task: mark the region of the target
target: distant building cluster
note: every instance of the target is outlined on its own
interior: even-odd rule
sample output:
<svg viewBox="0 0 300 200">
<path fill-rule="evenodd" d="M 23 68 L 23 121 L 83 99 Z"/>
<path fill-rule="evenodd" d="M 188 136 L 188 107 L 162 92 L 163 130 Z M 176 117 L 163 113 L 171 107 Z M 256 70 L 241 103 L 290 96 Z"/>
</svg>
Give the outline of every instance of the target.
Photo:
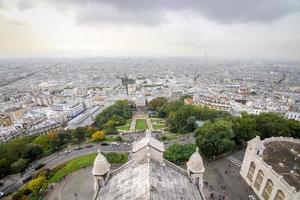
<svg viewBox="0 0 300 200">
<path fill-rule="evenodd" d="M 121 99 L 127 99 L 138 108 L 143 107 L 153 99 L 157 97 L 164 97 L 170 101 L 179 99 L 183 96 L 190 96 L 184 100 L 186 104 L 195 104 L 229 112 L 233 115 L 238 116 L 243 112 L 254 114 L 259 114 L 263 112 L 277 112 L 290 119 L 299 120 L 300 104 L 300 91 L 299 68 L 293 63 L 285 63 L 246 61 L 223 61 L 174 58 L 158 58 L 154 59 L 138 58 L 96 58 L 92 59 L 63 59 L 59 60 L 47 59 L 37 59 L 29 61 L 19 60 L 2 60 L 2 66 L 0 70 L 0 141 L 4 142 L 20 135 L 29 134 L 40 134 L 59 127 L 70 127 L 74 128 L 91 124 L 96 114 L 106 107 Z"/>
</svg>

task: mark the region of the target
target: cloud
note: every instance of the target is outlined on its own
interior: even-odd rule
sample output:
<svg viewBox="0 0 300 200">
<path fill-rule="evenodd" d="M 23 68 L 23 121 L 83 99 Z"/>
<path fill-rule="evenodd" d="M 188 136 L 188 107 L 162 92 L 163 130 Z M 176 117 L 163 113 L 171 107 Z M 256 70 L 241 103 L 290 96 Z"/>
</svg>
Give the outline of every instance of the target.
<svg viewBox="0 0 300 200">
<path fill-rule="evenodd" d="M 19 1 L 17 4 L 18 9 L 22 11 L 23 11 L 34 8 L 34 4 L 33 2 L 28 0 L 27 1 L 21 0 L 23 1 Z"/>
<path fill-rule="evenodd" d="M 60 10 L 72 12 L 76 20 L 80 23 L 86 24 L 95 23 L 123 23 L 149 25 L 154 25 L 162 23 L 167 20 L 166 13 L 169 12 L 181 13 L 186 12 L 190 13 L 196 16 L 201 16 L 217 22 L 226 24 L 235 23 L 262 22 L 269 22 L 283 17 L 292 13 L 300 11 L 300 0 L 208 0 L 139 0 L 63 0 L 49 0 L 48 2 Z"/>
</svg>

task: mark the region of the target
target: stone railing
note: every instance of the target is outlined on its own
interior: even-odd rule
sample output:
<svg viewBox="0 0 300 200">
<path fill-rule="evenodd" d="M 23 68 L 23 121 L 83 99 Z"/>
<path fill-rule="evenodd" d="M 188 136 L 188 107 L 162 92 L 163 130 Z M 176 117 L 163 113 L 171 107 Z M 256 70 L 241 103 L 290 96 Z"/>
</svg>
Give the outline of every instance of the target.
<svg viewBox="0 0 300 200">
<path fill-rule="evenodd" d="M 167 163 L 165 164 L 179 172 L 185 174 L 183 175 L 188 175 L 186 170 L 185 170 L 180 167 L 165 159 L 164 158 L 164 162 Z"/>
<path fill-rule="evenodd" d="M 110 174 L 113 175 L 117 173 L 128 166 L 134 162 L 134 159 L 131 160 L 124 164 L 119 167 L 111 172 Z"/>
<path fill-rule="evenodd" d="M 267 138 L 262 141 L 264 145 L 265 144 L 272 142 L 277 142 L 275 141 L 280 142 L 292 142 L 300 144 L 300 139 L 296 139 L 291 137 L 284 137 L 280 136 L 282 137 L 273 137 Z"/>
</svg>

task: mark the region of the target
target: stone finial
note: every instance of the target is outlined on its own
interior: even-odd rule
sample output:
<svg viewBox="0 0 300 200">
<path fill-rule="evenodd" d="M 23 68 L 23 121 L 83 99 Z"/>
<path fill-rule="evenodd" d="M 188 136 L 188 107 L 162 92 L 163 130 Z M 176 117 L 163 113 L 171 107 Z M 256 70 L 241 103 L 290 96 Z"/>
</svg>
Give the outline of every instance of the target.
<svg viewBox="0 0 300 200">
<path fill-rule="evenodd" d="M 196 150 L 191 156 L 188 162 L 187 163 L 188 170 L 189 170 L 194 173 L 202 173 L 204 170 L 204 166 L 202 158 L 200 154 L 199 153 L 199 149 L 197 146 Z"/>
<path fill-rule="evenodd" d="M 147 137 L 151 137 L 151 131 L 150 130 L 146 130 L 146 135 Z"/>
<path fill-rule="evenodd" d="M 106 173 L 110 171 L 110 165 L 105 157 L 101 152 L 99 148 L 98 150 L 98 154 L 95 159 L 94 162 L 94 163 L 93 167 L 92 172 L 94 176 L 102 176 L 106 174 Z"/>
</svg>

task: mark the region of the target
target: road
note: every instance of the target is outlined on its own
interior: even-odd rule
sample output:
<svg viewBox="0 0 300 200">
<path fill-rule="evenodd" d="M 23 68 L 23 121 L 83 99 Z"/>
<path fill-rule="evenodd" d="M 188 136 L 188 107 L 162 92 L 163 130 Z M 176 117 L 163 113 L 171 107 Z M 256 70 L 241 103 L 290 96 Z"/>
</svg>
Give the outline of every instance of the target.
<svg viewBox="0 0 300 200">
<path fill-rule="evenodd" d="M 93 146 L 89 148 L 84 148 L 77 150 L 72 150 L 71 153 L 65 154 L 66 150 L 74 149 L 74 147 L 64 149 L 58 152 L 43 158 L 38 161 L 31 166 L 27 168 L 25 172 L 21 176 L 17 174 L 9 176 L 9 187 L 5 186 L 5 189 L 0 188 L 5 194 L 16 191 L 23 185 L 22 180 L 25 178 L 30 176 L 35 171 L 34 167 L 39 164 L 45 164 L 44 168 L 52 169 L 58 165 L 66 162 L 76 157 L 92 153 L 96 153 L 99 148 L 100 148 L 102 152 L 129 152 L 132 148 L 132 144 L 128 145 L 124 145 L 124 143 L 120 143 L 120 146 L 114 146 L 110 145 L 106 146 L 102 146 L 100 142 L 96 144 L 93 144 Z M 190 143 L 195 143 L 195 138 L 194 140 L 193 134 L 188 134 L 183 136 L 176 140 L 169 141 L 165 141 L 164 144 L 165 148 L 167 148 L 171 145 L 175 143 L 179 143 L 183 144 Z M 81 146 L 85 147 L 87 144 Z"/>
<path fill-rule="evenodd" d="M 131 150 L 131 145 L 124 145 L 124 143 L 121 143 L 120 146 L 114 146 L 110 145 L 106 146 L 101 146 L 101 143 L 98 143 L 89 148 L 84 148 L 77 150 L 72 150 L 71 153 L 65 154 L 65 151 L 69 149 L 67 148 L 61 151 L 51 155 L 43 158 L 38 161 L 32 166 L 28 167 L 25 172 L 20 176 L 19 174 L 13 175 L 11 175 L 15 177 L 9 177 L 11 181 L 15 181 L 9 185 L 9 186 L 2 190 L 5 194 L 9 194 L 8 193 L 17 191 L 22 185 L 22 180 L 27 177 L 29 176 L 35 171 L 34 166 L 38 165 L 39 164 L 45 164 L 44 168 L 52 169 L 58 165 L 68 161 L 79 156 L 88 154 L 92 153 L 96 153 L 99 148 L 103 152 L 127 152 Z M 82 147 L 86 146 L 87 145 L 82 145 Z"/>
</svg>

